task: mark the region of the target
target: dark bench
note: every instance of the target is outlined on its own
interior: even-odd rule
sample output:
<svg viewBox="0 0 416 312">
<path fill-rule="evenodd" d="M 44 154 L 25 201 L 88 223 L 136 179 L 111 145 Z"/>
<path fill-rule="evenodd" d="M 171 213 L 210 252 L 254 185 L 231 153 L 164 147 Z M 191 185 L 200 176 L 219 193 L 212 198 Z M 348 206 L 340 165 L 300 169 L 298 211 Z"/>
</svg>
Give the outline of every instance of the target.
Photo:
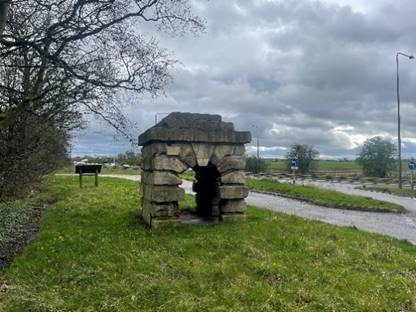
<svg viewBox="0 0 416 312">
<path fill-rule="evenodd" d="M 89 175 L 94 174 L 95 176 L 95 185 L 97 188 L 98 184 L 98 174 L 101 173 L 102 164 L 77 164 L 75 167 L 75 173 L 78 173 L 79 175 L 79 179 L 80 187 L 82 187 L 82 176 L 85 175 Z"/>
</svg>

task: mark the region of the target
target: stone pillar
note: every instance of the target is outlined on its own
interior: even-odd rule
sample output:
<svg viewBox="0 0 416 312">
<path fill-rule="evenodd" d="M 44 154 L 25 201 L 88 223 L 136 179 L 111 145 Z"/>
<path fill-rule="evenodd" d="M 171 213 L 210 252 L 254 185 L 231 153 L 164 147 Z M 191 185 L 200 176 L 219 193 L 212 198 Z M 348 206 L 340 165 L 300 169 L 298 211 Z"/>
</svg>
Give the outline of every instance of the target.
<svg viewBox="0 0 416 312">
<path fill-rule="evenodd" d="M 144 146 L 142 150 L 143 160 L 142 168 L 141 191 L 142 217 L 150 227 L 157 227 L 166 223 L 176 223 L 180 222 L 179 216 L 178 203 L 184 195 L 184 190 L 178 186 L 183 182 L 177 175 L 187 169 L 187 166 L 179 160 L 178 156 L 166 154 L 169 148 L 168 144 L 159 143 L 155 143 Z"/>
<path fill-rule="evenodd" d="M 243 156 L 234 154 L 224 157 L 218 166 L 218 169 L 221 174 L 221 185 L 219 189 L 220 200 L 220 210 L 222 219 L 244 219 L 245 217 L 246 204 L 244 199 L 248 196 L 248 188 L 244 185 L 245 179 L 245 175 L 244 171 L 245 167 L 245 161 Z"/>
</svg>

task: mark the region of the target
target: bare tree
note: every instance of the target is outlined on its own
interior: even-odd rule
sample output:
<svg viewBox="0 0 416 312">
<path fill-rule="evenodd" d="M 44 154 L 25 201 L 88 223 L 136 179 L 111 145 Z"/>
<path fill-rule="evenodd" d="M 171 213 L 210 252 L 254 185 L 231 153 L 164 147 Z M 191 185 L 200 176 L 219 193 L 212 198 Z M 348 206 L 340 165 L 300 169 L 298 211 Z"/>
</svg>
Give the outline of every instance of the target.
<svg viewBox="0 0 416 312">
<path fill-rule="evenodd" d="M 0 168 L 0 199 L 10 188 L 12 176 L 24 177 L 18 171 L 23 168 L 33 168 L 33 179 L 46 170 L 37 169 L 43 162 L 42 168 L 50 168 L 45 162 L 52 163 L 54 153 L 61 156 L 71 129 L 81 126 L 83 113 L 96 113 L 122 133 L 127 135 L 128 127 L 116 96 L 121 92 L 157 95 L 161 93 L 170 79 L 168 70 L 175 62 L 168 53 L 159 47 L 155 39 L 144 34 L 146 29 L 152 28 L 174 35 L 180 35 L 187 31 L 197 31 L 203 28 L 202 22 L 192 14 L 188 0 L 14 0 L 10 6 L 7 23 L 0 40 L 0 131 L 1 159 L 8 158 Z M 14 181 L 21 184 L 22 178 Z"/>
<path fill-rule="evenodd" d="M 1 41 L 0 58 L 8 61 L 10 57 L 24 57 L 20 61 L 30 79 L 21 81 L 12 87 L 6 86 L 0 80 L 0 88 L 18 99 L 13 105 L 1 103 L 0 126 L 6 126 L 13 122 L 16 115 L 23 110 L 35 113 L 46 105 L 50 104 L 55 92 L 62 92 L 60 84 L 65 81 L 68 105 L 75 103 L 101 116 L 114 126 L 122 129 L 123 125 L 117 105 L 113 102 L 114 96 L 118 91 L 123 90 L 139 93 L 147 92 L 154 95 L 158 94 L 169 80 L 168 69 L 174 62 L 158 45 L 154 38 L 148 39 L 139 32 L 144 23 L 149 23 L 161 30 L 179 34 L 186 30 L 197 30 L 203 26 L 200 20 L 192 15 L 187 0 L 67 0 L 56 1 L 50 0 L 16 0 L 10 8 L 8 25 Z M 51 82 L 51 74 L 57 77 Z M 14 66 L 6 63 L 2 66 Z"/>
</svg>

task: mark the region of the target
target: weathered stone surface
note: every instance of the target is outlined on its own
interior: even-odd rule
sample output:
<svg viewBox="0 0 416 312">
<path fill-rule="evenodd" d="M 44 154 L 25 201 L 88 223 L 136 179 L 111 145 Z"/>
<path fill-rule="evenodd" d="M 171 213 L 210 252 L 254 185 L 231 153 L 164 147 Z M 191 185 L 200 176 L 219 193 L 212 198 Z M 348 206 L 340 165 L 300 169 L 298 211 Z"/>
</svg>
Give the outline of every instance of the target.
<svg viewBox="0 0 416 312">
<path fill-rule="evenodd" d="M 142 174 L 142 184 L 159 185 L 178 185 L 182 184 L 182 180 L 176 175 L 171 172 L 167 171 L 143 171 Z"/>
<path fill-rule="evenodd" d="M 217 168 L 220 173 L 224 173 L 228 171 L 235 170 L 244 170 L 245 168 L 245 159 L 241 156 L 227 156 L 223 158 L 223 159 L 219 164 Z"/>
<path fill-rule="evenodd" d="M 250 132 L 241 132 L 235 131 L 232 123 L 221 122 L 221 116 L 217 115 L 182 113 L 172 113 L 156 125 L 139 136 L 139 145 L 145 145 L 152 142 L 157 142 L 162 140 L 165 142 L 199 142 L 228 143 L 240 143 L 242 144 L 251 142 L 251 136 Z"/>
<path fill-rule="evenodd" d="M 151 222 L 152 218 L 149 211 L 147 210 L 143 210 L 142 208 L 141 216 L 144 222 L 150 226 L 151 226 Z"/>
<path fill-rule="evenodd" d="M 245 200 L 241 199 L 232 199 L 228 200 L 224 200 L 221 204 L 221 212 L 224 213 L 244 213 L 246 209 L 246 204 Z"/>
<path fill-rule="evenodd" d="M 141 152 L 144 159 L 151 158 L 156 154 L 166 154 L 167 148 L 167 144 L 165 143 L 154 143 L 146 145 L 142 148 Z"/>
<path fill-rule="evenodd" d="M 165 203 L 159 203 L 151 202 L 147 200 L 143 200 L 142 203 L 142 207 L 143 211 L 149 212 L 152 217 L 170 217 L 177 216 L 178 214 L 178 204 L 177 202 Z"/>
<path fill-rule="evenodd" d="M 179 159 L 186 164 L 189 168 L 193 168 L 197 163 L 196 157 L 193 149 L 191 144 L 185 144 L 187 143 L 183 144 L 178 144 L 179 147 L 180 145 Z"/>
<path fill-rule="evenodd" d="M 223 185 L 219 187 L 219 191 L 221 199 L 243 199 L 247 197 L 248 195 L 248 188 L 244 185 Z"/>
<path fill-rule="evenodd" d="M 244 184 L 245 178 L 245 173 L 243 170 L 239 170 L 237 171 L 232 171 L 228 173 L 227 173 L 220 178 L 222 183 L 225 184 Z"/>
<path fill-rule="evenodd" d="M 203 143 L 192 143 L 192 147 L 197 161 L 198 166 L 207 166 L 210 160 L 215 148 L 215 144 Z"/>
<path fill-rule="evenodd" d="M 222 161 L 225 156 L 228 156 L 233 155 L 235 147 L 234 145 L 230 144 L 217 144 L 215 147 L 215 148 L 210 160 L 212 164 L 217 165 Z"/>
<path fill-rule="evenodd" d="M 168 156 L 177 156 L 179 155 L 181 150 L 181 146 L 180 145 L 172 144 L 167 144 L 166 148 L 166 152 Z"/>
<path fill-rule="evenodd" d="M 195 210 L 198 215 L 205 217 L 215 218 L 219 216 L 226 220 L 243 219 L 246 206 L 244 199 L 248 194 L 248 189 L 243 185 L 244 177 L 245 161 L 243 157 L 245 150 L 244 143 L 250 142 L 251 136 L 249 132 L 236 132 L 232 123 L 223 122 L 221 116 L 215 115 L 180 113 L 172 113 L 139 137 L 139 143 L 142 147 L 143 166 L 141 189 L 142 214 L 144 221 L 153 228 L 168 225 L 180 223 L 178 202 L 184 195 L 184 190 L 178 186 L 182 182 L 177 175 L 189 168 L 195 169 L 197 182 L 194 186 L 196 193 L 196 205 Z"/>
<path fill-rule="evenodd" d="M 176 186 L 161 186 L 143 185 L 143 198 L 148 201 L 159 203 L 173 202 L 178 201 L 183 198 L 184 194 L 185 194 L 184 189 Z"/>
<path fill-rule="evenodd" d="M 240 156 L 244 155 L 245 150 L 245 146 L 242 144 L 217 144 L 211 158 L 211 163 L 215 165 L 217 165 L 222 161 L 225 156 Z"/>
<path fill-rule="evenodd" d="M 182 162 L 179 158 L 175 157 L 170 157 L 166 155 L 156 155 L 151 158 L 147 159 L 144 160 L 143 165 L 143 169 L 146 170 L 172 171 L 179 173 L 181 173 L 185 171 L 188 167 L 187 165 Z"/>
</svg>

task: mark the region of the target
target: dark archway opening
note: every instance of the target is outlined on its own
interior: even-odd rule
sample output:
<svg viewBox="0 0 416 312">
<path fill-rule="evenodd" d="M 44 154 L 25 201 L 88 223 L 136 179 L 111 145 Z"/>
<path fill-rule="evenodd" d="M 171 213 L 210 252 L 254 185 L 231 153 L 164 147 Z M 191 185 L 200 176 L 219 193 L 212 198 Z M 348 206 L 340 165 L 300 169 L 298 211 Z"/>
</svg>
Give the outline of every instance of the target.
<svg viewBox="0 0 416 312">
<path fill-rule="evenodd" d="M 195 181 L 193 189 L 196 193 L 195 199 L 196 201 L 196 212 L 198 216 L 206 218 L 214 217 L 218 217 L 220 214 L 219 207 L 220 199 L 219 195 L 220 175 L 215 165 L 209 163 L 208 166 L 200 166 L 196 165 L 193 169 L 195 173 Z"/>
</svg>

